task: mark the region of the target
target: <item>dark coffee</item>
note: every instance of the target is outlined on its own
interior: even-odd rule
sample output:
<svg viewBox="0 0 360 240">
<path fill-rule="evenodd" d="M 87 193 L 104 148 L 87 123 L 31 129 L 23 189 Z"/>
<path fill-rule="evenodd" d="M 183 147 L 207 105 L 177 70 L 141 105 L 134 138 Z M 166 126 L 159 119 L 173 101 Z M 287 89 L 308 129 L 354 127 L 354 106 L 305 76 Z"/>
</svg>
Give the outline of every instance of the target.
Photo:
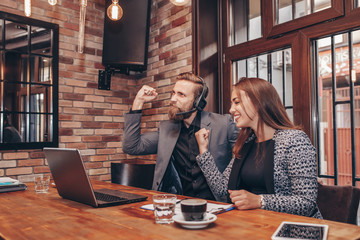
<svg viewBox="0 0 360 240">
<path fill-rule="evenodd" d="M 199 221 L 203 220 L 204 216 L 206 212 L 207 206 L 207 201 L 202 199 L 186 199 L 181 201 L 181 210 L 185 220 L 188 221 Z"/>
</svg>

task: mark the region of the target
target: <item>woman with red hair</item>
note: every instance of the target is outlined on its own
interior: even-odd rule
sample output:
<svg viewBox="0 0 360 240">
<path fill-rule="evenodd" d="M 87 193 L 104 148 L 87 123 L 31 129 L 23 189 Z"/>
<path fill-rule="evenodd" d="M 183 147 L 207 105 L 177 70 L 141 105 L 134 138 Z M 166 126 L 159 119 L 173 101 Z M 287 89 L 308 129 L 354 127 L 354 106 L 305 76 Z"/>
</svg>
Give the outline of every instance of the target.
<svg viewBox="0 0 360 240">
<path fill-rule="evenodd" d="M 275 211 L 318 218 L 322 218 L 316 203 L 317 195 L 317 173 L 316 152 L 307 135 L 291 122 L 282 103 L 280 98 L 275 89 L 269 82 L 258 78 L 242 78 L 235 84 L 231 97 L 231 106 L 230 111 L 240 131 L 233 151 L 234 157 L 222 173 L 218 171 L 211 154 L 207 150 L 210 137 L 210 130 L 202 129 L 196 133 L 200 153 L 197 157 L 197 162 L 204 173 L 213 194 L 224 200 L 233 203 L 237 209 L 243 210 L 260 208 Z"/>
</svg>

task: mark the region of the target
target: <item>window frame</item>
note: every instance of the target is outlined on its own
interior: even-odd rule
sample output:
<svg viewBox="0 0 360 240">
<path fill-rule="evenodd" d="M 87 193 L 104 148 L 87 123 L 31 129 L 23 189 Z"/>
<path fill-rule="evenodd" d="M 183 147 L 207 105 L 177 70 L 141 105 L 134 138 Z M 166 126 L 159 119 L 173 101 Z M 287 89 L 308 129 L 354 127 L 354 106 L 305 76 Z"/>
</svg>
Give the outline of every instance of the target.
<svg viewBox="0 0 360 240">
<path fill-rule="evenodd" d="M 228 8 L 230 0 L 225 0 L 222 5 L 223 25 L 222 40 L 223 38 L 223 72 L 222 99 L 218 100 L 222 102 L 223 109 L 223 113 L 227 113 L 230 105 L 229 94 L 232 88 L 232 63 L 237 60 L 253 56 L 286 46 L 291 47 L 292 51 L 293 81 L 293 109 L 295 124 L 302 126 L 304 131 L 308 134 L 310 138 L 316 147 L 318 142 L 316 129 L 318 119 L 316 105 L 316 88 L 313 84 L 313 65 L 311 40 L 331 35 L 331 34 L 344 32 L 353 29 L 358 29 L 360 26 L 360 17 L 359 19 L 360 8 L 355 8 L 354 0 L 343 0 L 340 6 L 344 6 L 344 14 L 330 21 L 323 21 L 320 15 L 313 25 L 305 26 L 297 21 L 291 21 L 291 24 L 300 24 L 294 25 L 292 29 L 286 28 L 275 38 L 268 35 L 261 38 L 236 45 L 228 46 L 229 28 L 229 10 Z M 269 5 L 262 5 L 262 14 L 268 16 L 272 14 L 263 10 Z M 263 31 L 266 27 L 266 17 L 263 17 Z M 355 184 L 359 184 L 360 180 L 355 173 Z M 262 0 L 262 4 L 264 4 L 264 0 Z M 310 20 L 313 17 L 309 16 Z M 285 30 L 290 29 L 290 31 Z"/>
<path fill-rule="evenodd" d="M 52 84 L 48 84 L 37 82 L 15 82 L 20 86 L 24 84 L 31 86 L 41 85 L 45 86 L 45 91 L 51 91 L 48 89 L 52 88 L 52 105 L 51 103 L 52 113 L 44 112 L 46 113 L 38 112 L 32 112 L 28 109 L 24 111 L 15 111 L 14 113 L 22 115 L 22 114 L 33 115 L 33 114 L 40 115 L 52 116 L 52 126 L 46 126 L 52 134 L 52 141 L 36 142 L 28 142 L 24 141 L 19 143 L 0 143 L 0 150 L 34 149 L 41 149 L 44 147 L 58 147 L 59 142 L 58 123 L 58 80 L 59 48 L 59 26 L 60 25 L 43 21 L 25 17 L 5 12 L 0 11 L 0 21 L 10 21 L 21 24 L 25 24 L 29 26 L 39 27 L 49 29 L 52 31 L 51 35 L 52 53 L 49 58 L 52 58 Z M 37 54 L 30 51 L 26 53 L 29 56 L 37 56 L 40 54 Z M 2 103 L 1 106 L 1 116 L 4 114 L 5 110 Z M 5 39 L 5 35 L 2 34 L 2 43 L 6 45 Z M 29 50 L 31 48 L 31 41 L 29 38 L 28 43 Z M 4 96 L 1 93 L 0 98 L 1 103 Z M 1 52 L 10 51 L 1 48 Z M 35 73 L 39 70 L 30 69 Z M 2 87 L 6 81 L 1 81 Z M 27 120 L 25 125 L 29 125 L 29 120 Z M 1 117 L 0 123 L 3 124 L 3 120 Z M 29 129 L 29 126 L 25 127 Z"/>
<path fill-rule="evenodd" d="M 275 24 L 276 19 L 275 6 L 275 0 L 268 1 L 262 0 L 262 4 L 263 8 L 261 9 L 270 9 L 266 14 L 264 18 L 264 23 L 263 34 L 266 38 L 273 37 L 306 27 L 322 22 L 332 20 L 336 18 L 344 15 L 344 2 L 340 0 L 331 0 L 331 7 L 327 9 L 308 15 L 286 22 L 276 25 Z"/>
</svg>

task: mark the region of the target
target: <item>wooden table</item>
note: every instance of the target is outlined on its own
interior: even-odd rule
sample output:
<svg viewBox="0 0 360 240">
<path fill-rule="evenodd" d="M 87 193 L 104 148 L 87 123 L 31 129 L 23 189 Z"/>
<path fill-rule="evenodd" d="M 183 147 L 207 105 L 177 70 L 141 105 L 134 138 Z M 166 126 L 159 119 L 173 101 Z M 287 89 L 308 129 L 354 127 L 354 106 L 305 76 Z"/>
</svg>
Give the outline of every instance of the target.
<svg viewBox="0 0 360 240">
<path fill-rule="evenodd" d="M 105 188 L 117 189 L 148 196 L 147 201 L 105 208 L 97 208 L 60 198 L 55 188 L 51 188 L 47 194 L 35 194 L 33 183 L 28 183 L 28 190 L 23 191 L 0 194 L 0 236 L 4 239 L 104 239 L 154 239 L 158 240 L 175 239 L 256 239 L 269 239 L 273 233 L 282 221 L 292 221 L 328 224 L 329 228 L 328 239 L 360 239 L 360 227 L 353 225 L 286 214 L 263 210 L 253 210 L 243 211 L 235 210 L 217 215 L 218 219 L 206 228 L 199 230 L 184 229 L 178 224 L 163 225 L 155 224 L 153 211 L 140 209 L 140 206 L 151 203 L 151 196 L 158 192 L 103 182 L 92 181 L 94 189 Z"/>
</svg>

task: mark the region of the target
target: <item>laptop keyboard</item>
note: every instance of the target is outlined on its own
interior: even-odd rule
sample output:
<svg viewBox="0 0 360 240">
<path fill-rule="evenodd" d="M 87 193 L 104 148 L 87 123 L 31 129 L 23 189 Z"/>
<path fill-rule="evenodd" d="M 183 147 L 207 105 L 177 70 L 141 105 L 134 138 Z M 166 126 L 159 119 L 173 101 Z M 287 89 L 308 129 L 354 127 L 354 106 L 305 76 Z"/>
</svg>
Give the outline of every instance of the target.
<svg viewBox="0 0 360 240">
<path fill-rule="evenodd" d="M 98 192 L 94 192 L 95 197 L 98 201 L 99 200 L 107 202 L 112 202 L 116 201 L 125 200 L 125 198 L 117 197 L 119 196 L 110 195 Z"/>
</svg>

